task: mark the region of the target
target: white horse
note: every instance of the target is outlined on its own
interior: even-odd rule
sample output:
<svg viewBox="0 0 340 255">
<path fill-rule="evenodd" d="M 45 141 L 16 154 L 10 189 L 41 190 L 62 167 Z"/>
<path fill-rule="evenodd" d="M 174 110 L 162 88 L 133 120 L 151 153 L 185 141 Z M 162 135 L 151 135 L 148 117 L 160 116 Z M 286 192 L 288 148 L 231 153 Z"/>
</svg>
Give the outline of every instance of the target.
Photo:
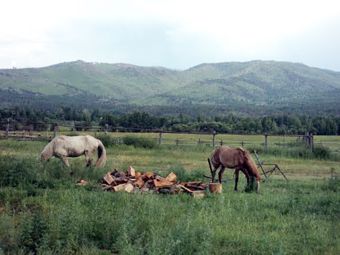
<svg viewBox="0 0 340 255">
<path fill-rule="evenodd" d="M 77 157 L 85 154 L 86 166 L 91 166 L 92 162 L 92 158 L 93 154 L 97 151 L 98 158 L 96 163 L 96 167 L 100 167 L 105 165 L 106 161 L 106 151 L 104 146 L 101 141 L 89 135 L 81 136 L 65 136 L 63 135 L 55 137 L 50 143 L 48 143 L 45 147 L 41 153 L 41 160 L 45 161 L 54 156 L 61 159 L 68 168 L 70 165 L 68 161 L 67 157 Z"/>
</svg>

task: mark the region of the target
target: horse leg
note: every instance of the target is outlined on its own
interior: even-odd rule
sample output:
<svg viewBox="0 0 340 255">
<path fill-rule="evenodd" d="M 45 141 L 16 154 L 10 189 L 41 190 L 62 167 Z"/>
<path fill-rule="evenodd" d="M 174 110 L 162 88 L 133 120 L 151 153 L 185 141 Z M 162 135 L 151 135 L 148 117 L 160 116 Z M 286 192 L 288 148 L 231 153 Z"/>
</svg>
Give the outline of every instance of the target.
<svg viewBox="0 0 340 255">
<path fill-rule="evenodd" d="M 90 152 L 86 150 L 84 153 L 85 155 L 86 167 L 88 167 L 92 165 L 92 161 Z"/>
<path fill-rule="evenodd" d="M 215 169 L 211 171 L 212 179 L 212 183 L 216 182 L 215 181 L 215 177 L 217 169 L 218 171 L 219 165 L 217 168 L 213 168 Z"/>
<path fill-rule="evenodd" d="M 222 176 L 224 172 L 225 168 L 223 165 L 222 165 L 218 175 L 219 175 L 219 183 L 222 183 Z"/>
<path fill-rule="evenodd" d="M 247 170 L 245 169 L 239 169 L 242 171 L 246 178 L 247 182 L 246 190 L 247 190 L 251 187 L 249 187 L 250 183 L 250 176 Z"/>
<path fill-rule="evenodd" d="M 65 166 L 70 167 L 70 165 L 66 156 L 60 156 L 60 158 L 64 164 Z"/>
<path fill-rule="evenodd" d="M 235 182 L 234 191 L 237 191 L 239 176 L 239 171 L 241 170 L 237 169 L 236 169 L 234 173 L 235 177 Z"/>
</svg>

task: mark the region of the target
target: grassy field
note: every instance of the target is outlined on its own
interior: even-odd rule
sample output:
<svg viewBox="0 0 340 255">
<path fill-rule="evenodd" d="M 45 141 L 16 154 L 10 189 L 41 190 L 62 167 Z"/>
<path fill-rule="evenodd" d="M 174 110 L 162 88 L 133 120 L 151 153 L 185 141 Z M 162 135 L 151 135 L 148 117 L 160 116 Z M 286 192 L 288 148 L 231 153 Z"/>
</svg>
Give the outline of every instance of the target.
<svg viewBox="0 0 340 255">
<path fill-rule="evenodd" d="M 273 176 L 269 181 L 262 183 L 260 194 L 242 192 L 245 178 L 241 177 L 240 192 L 233 192 L 232 171 L 227 171 L 223 194 L 219 195 L 209 195 L 205 198 L 197 200 L 185 194 L 175 195 L 110 193 L 101 191 L 98 180 L 108 171 L 115 168 L 125 170 L 130 164 L 139 171 L 154 171 L 164 175 L 174 170 L 182 180 L 204 180 L 203 175 L 209 173 L 206 160 L 212 150 L 209 146 L 164 146 L 147 149 L 123 145 L 107 147 L 108 161 L 104 169 L 84 168 L 85 162 L 83 158 L 71 159 L 71 169 L 64 168 L 56 158 L 44 164 L 38 162 L 39 154 L 46 142 L 0 140 L 0 254 L 25 254 L 30 253 L 47 254 L 340 254 L 339 230 L 340 203 L 339 186 L 340 162 L 336 156 L 326 159 L 297 157 L 282 153 L 259 154 L 263 161 L 278 163 L 288 176 L 288 183 L 279 175 Z M 232 136 L 224 136 L 227 141 L 251 140 L 255 142 L 262 141 L 262 136 Z M 317 137 L 318 142 L 332 142 L 332 152 L 340 148 L 340 138 Z M 81 187 L 74 185 L 81 178 L 89 181 L 89 186 Z M 192 135 L 181 135 L 182 139 L 197 141 L 199 137 Z M 157 138 L 157 134 L 139 134 L 144 136 Z"/>
</svg>

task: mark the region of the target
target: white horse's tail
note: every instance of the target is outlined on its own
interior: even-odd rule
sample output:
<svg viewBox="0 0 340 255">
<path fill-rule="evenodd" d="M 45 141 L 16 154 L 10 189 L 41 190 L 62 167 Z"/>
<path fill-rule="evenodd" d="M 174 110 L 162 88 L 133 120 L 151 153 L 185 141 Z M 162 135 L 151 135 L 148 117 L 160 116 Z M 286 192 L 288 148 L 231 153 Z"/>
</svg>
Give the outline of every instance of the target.
<svg viewBox="0 0 340 255">
<path fill-rule="evenodd" d="M 99 143 L 97 150 L 98 154 L 98 159 L 96 163 L 96 167 L 101 167 L 105 166 L 106 160 L 107 159 L 106 156 L 106 150 L 104 146 L 101 141 L 98 141 Z"/>
</svg>

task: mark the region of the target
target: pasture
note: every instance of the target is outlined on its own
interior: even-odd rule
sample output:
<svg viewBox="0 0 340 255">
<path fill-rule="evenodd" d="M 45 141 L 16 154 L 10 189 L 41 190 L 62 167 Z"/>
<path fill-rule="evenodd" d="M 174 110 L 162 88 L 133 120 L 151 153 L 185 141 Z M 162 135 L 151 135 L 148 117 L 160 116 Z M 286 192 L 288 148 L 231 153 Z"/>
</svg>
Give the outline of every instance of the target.
<svg viewBox="0 0 340 255">
<path fill-rule="evenodd" d="M 48 254 L 340 254 L 339 231 L 340 202 L 339 187 L 340 161 L 339 157 L 340 141 L 339 137 L 315 137 L 316 141 L 331 147 L 332 155 L 327 159 L 321 159 L 307 155 L 294 156 L 295 151 L 286 151 L 278 145 L 282 138 L 275 138 L 277 147 L 267 153 L 259 153 L 263 161 L 278 163 L 288 176 L 288 183 L 279 175 L 272 176 L 268 182 L 262 183 L 260 194 L 242 192 L 245 182 L 244 177 L 240 175 L 239 192 L 233 192 L 232 171 L 226 170 L 225 177 L 227 181 L 222 195 L 209 195 L 202 199 L 195 199 L 185 194 L 176 195 L 111 193 L 102 191 L 98 181 L 106 172 L 115 168 L 125 170 L 131 164 L 137 171 L 154 171 L 163 175 L 171 171 L 176 172 L 180 180 L 204 180 L 203 174 L 209 174 L 206 160 L 213 148 L 207 145 L 177 146 L 165 143 L 167 138 L 184 140 L 196 142 L 199 138 L 194 135 L 180 135 L 170 134 L 163 137 L 165 145 L 148 149 L 124 145 L 107 146 L 107 165 L 102 169 L 86 168 L 84 157 L 70 160 L 71 168 L 65 168 L 59 160 L 55 159 L 43 164 L 37 159 L 46 142 L 28 141 L 0 140 L 0 254 L 25 254 L 29 253 Z M 249 149 L 253 142 L 260 149 L 263 136 L 240 136 L 224 135 L 223 140 L 238 143 L 242 140 Z M 80 179 L 89 180 L 89 185 L 82 187 L 74 185 Z M 141 136 L 157 139 L 157 134 L 137 134 Z M 112 137 L 121 137 L 129 134 L 113 133 Z"/>
</svg>

